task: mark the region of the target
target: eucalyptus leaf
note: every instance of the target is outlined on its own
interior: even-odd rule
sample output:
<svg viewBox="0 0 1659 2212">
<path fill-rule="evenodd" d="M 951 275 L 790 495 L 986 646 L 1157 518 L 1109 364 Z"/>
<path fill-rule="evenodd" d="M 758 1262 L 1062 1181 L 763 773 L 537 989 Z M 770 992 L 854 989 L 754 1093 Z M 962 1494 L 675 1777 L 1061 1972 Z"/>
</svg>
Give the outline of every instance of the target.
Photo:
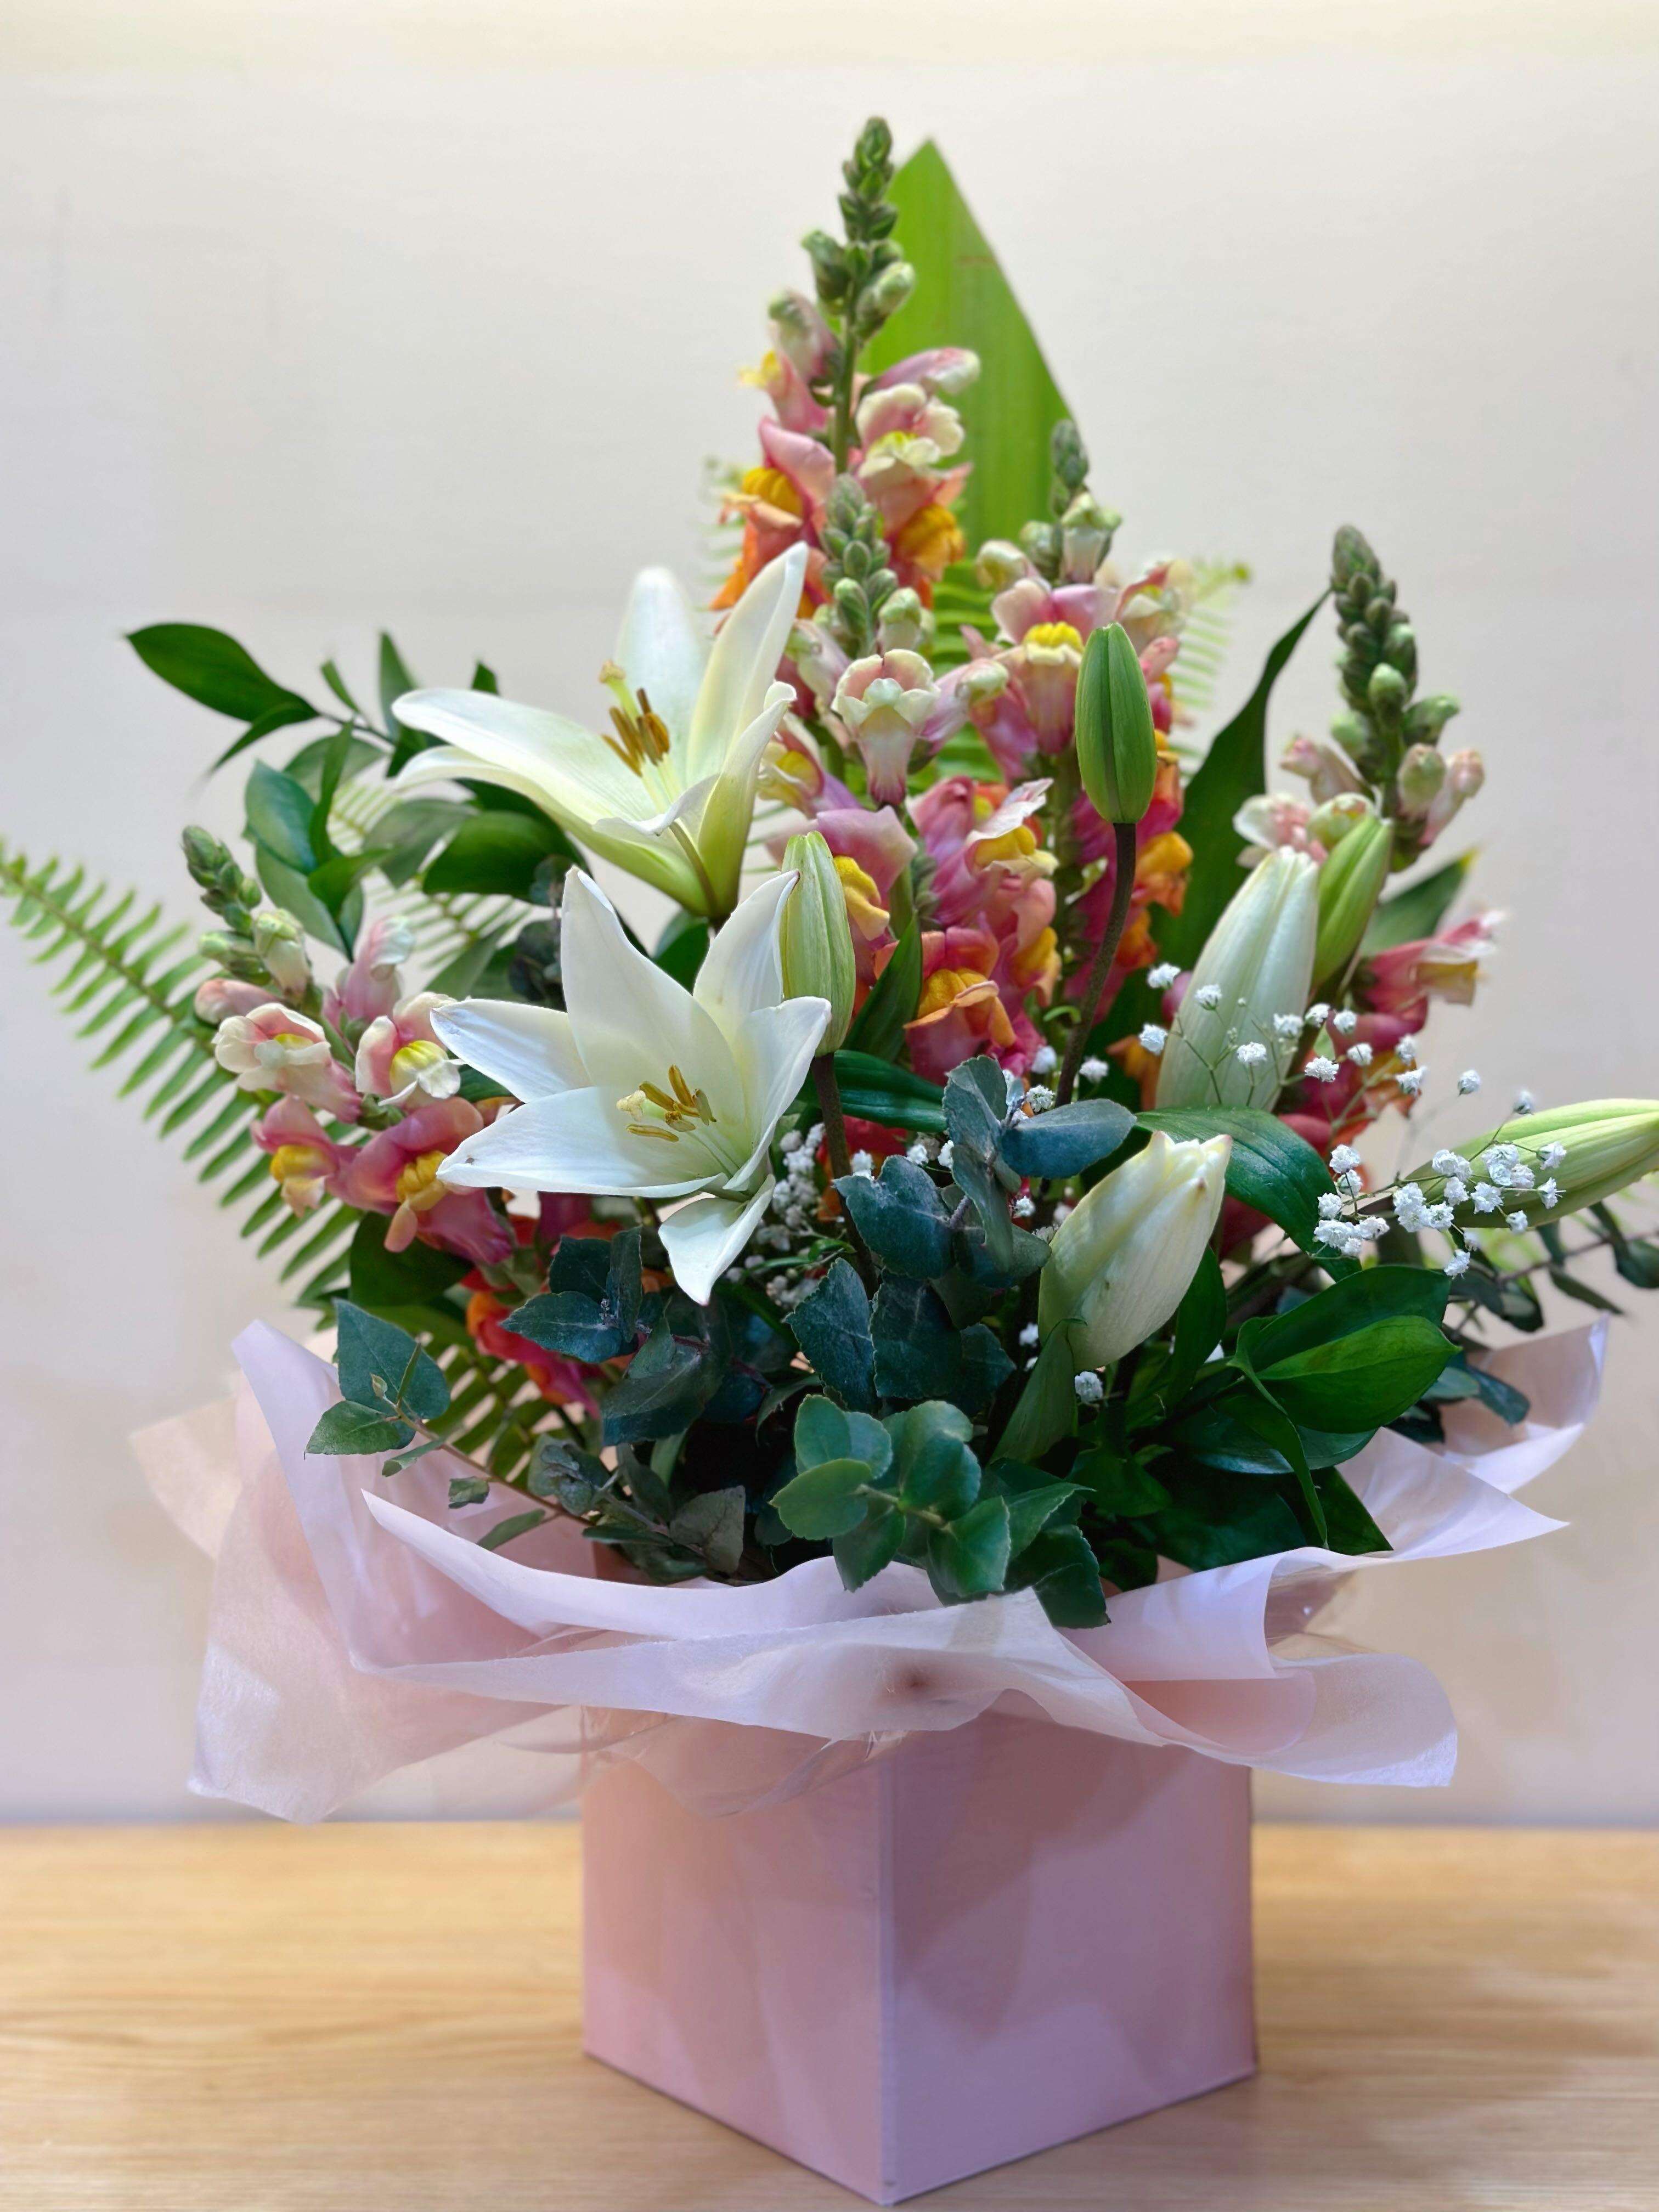
<svg viewBox="0 0 1659 2212">
<path fill-rule="evenodd" d="M 845 1260 L 834 1260 L 817 1289 L 788 1313 L 788 1322 L 794 1337 L 823 1382 L 848 1406 L 867 1410 L 875 1403 L 874 1360 L 870 1299 L 855 1270 Z"/>
<path fill-rule="evenodd" d="M 544 1510 L 532 1509 L 507 1517 L 495 1524 L 477 1539 L 480 1547 L 489 1550 L 497 1550 L 541 1525 L 550 1517 Z"/>
<path fill-rule="evenodd" d="M 989 1497 L 981 1500 L 945 1528 L 930 1534 L 927 1553 L 928 1573 L 936 1592 L 947 1598 L 972 1599 L 1000 1590 L 1009 1565 L 1011 1540 L 1009 1506 L 1001 1497 Z"/>
<path fill-rule="evenodd" d="M 309 1455 L 368 1455 L 396 1449 L 408 1443 L 414 1432 L 409 1425 L 368 1405 L 343 1401 L 327 1407 L 315 1425 L 305 1449 Z"/>
<path fill-rule="evenodd" d="M 897 1155 L 884 1160 L 878 1179 L 854 1176 L 840 1178 L 834 1184 L 849 1216 L 872 1252 L 882 1264 L 897 1273 L 924 1280 L 940 1275 L 950 1264 L 952 1243 L 948 1216 L 933 1182 L 923 1168 Z"/>
<path fill-rule="evenodd" d="M 1136 1125 L 1134 1114 L 1117 1102 L 1103 1097 L 1071 1103 L 1030 1116 L 1016 1112 L 1001 1135 L 1000 1149 L 1002 1158 L 1018 1176 L 1033 1180 L 1063 1179 L 1078 1175 L 1116 1152 Z"/>
<path fill-rule="evenodd" d="M 434 1421 L 447 1409 L 451 1393 L 441 1369 L 407 1330 L 343 1298 L 336 1303 L 337 1365 L 343 1396 L 362 1406 L 374 1406 L 386 1402 L 374 1387 L 378 1379 L 391 1402 L 401 1404 L 422 1420 Z"/>
<path fill-rule="evenodd" d="M 673 1540 L 688 1548 L 702 1552 L 713 1569 L 727 1574 L 736 1571 L 744 1550 L 746 1494 L 741 1484 L 694 1496 L 678 1510 L 670 1522 L 668 1534 Z"/>
</svg>

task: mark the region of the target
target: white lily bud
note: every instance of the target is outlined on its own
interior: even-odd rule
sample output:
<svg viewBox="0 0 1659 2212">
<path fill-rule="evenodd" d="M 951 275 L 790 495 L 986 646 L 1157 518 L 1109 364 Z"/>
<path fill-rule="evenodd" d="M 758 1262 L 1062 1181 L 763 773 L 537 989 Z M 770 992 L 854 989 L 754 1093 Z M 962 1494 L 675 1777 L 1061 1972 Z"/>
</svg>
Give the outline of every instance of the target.
<svg viewBox="0 0 1659 2212">
<path fill-rule="evenodd" d="M 1274 1018 L 1303 1010 L 1308 1002 L 1317 934 L 1319 866 L 1309 855 L 1282 846 L 1261 860 L 1224 912 L 1201 951 L 1168 1039 L 1161 1064 L 1156 1103 L 1164 1109 L 1206 1104 L 1270 1108 L 1289 1072 L 1297 1045 L 1280 1034 Z M 1256 1045 L 1265 1049 L 1242 1058 L 1238 1048 Z"/>
<path fill-rule="evenodd" d="M 1181 1301 L 1212 1234 L 1223 1200 L 1231 1140 L 1225 1136 L 1180 1143 L 1156 1130 L 1145 1150 L 1093 1186 L 1054 1231 L 1050 1257 L 1039 1279 L 1039 1325 L 1044 1335 L 1067 1326 L 1073 1362 L 1080 1369 L 1098 1368 L 1123 1357 L 1167 1322 Z"/>
</svg>

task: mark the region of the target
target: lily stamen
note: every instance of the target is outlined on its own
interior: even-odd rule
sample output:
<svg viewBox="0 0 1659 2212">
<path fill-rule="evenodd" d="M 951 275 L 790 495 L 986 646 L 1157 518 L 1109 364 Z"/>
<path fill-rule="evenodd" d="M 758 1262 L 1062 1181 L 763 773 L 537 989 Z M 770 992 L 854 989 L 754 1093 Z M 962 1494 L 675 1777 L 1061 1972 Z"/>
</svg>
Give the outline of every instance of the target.
<svg viewBox="0 0 1659 2212">
<path fill-rule="evenodd" d="M 652 708 L 643 687 L 635 694 L 628 685 L 623 671 L 615 662 L 605 663 L 599 679 L 617 701 L 609 712 L 616 735 L 600 730 L 599 738 L 635 775 L 642 775 L 646 768 L 663 761 L 671 750 L 670 734 L 665 723 Z"/>
</svg>

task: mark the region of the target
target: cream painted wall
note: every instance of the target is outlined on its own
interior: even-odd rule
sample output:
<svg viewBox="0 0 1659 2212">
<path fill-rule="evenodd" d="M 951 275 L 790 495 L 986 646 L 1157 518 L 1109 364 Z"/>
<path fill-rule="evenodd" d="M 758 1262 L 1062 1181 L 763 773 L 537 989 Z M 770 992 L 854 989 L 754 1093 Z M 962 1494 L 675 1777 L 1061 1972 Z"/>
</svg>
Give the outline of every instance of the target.
<svg viewBox="0 0 1659 2212">
<path fill-rule="evenodd" d="M 384 621 L 428 680 L 459 680 L 479 652 L 525 696 L 580 702 L 635 564 L 695 556 L 701 457 L 747 452 L 755 409 L 732 372 L 758 349 L 761 301 L 797 271 L 793 240 L 824 215 L 848 133 L 878 104 L 904 141 L 936 132 L 1018 284 L 1097 454 L 1097 486 L 1127 514 L 1127 545 L 1243 555 L 1254 563 L 1229 691 L 1247 688 L 1266 642 L 1316 588 L 1329 526 L 1352 517 L 1374 535 L 1419 623 L 1429 683 L 1459 692 L 1492 775 L 1476 817 L 1486 897 L 1511 911 L 1500 973 L 1473 1015 L 1437 1017 L 1431 1055 L 1551 1098 L 1658 1088 L 1651 970 L 1659 449 L 1652 11 L 1617 9 L 1190 9 L 1168 33 L 1139 9 L 1074 10 L 1066 54 L 1020 10 L 849 7 L 843 52 L 901 60 L 793 67 L 793 12 L 705 2 L 687 9 L 48 7 L 30 1 L 0 27 L 0 729 L 6 834 L 137 882 L 186 913 L 173 836 L 185 811 L 231 828 L 233 787 L 197 783 L 222 727 L 143 677 L 118 634 L 164 617 L 220 623 L 296 678 L 329 650 L 359 672 Z M 6 1539 L 0 1558 L 0 1817 L 176 1816 L 202 1810 L 182 1795 L 206 1574 L 145 1497 L 123 1443 L 127 1430 L 216 1393 L 235 1328 L 283 1302 L 194 1184 L 84 1064 L 12 939 L 0 945 Z M 1659 1816 L 1655 1412 L 1659 1311 L 1615 1329 L 1609 1402 L 1596 1433 L 1537 1493 L 1573 1528 L 1528 1551 L 1375 1577 L 1347 1601 L 1344 1632 L 1435 1663 L 1465 1724 L 1458 1782 L 1433 1796 L 1263 1786 L 1264 1808 L 1304 1816 L 1651 1820 Z M 1287 683 L 1285 730 L 1328 711 L 1328 634 Z M 957 31 L 973 65 L 939 67 Z"/>
</svg>

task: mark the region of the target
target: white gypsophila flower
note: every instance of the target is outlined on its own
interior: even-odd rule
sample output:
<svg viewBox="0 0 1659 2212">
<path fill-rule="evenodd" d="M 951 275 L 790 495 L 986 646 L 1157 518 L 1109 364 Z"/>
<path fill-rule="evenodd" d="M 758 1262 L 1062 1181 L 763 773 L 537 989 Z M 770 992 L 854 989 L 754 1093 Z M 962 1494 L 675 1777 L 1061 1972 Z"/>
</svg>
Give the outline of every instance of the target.
<svg viewBox="0 0 1659 2212">
<path fill-rule="evenodd" d="M 1396 1079 L 1397 1088 L 1407 1097 L 1415 1098 L 1420 1095 L 1424 1077 L 1424 1071 L 1407 1069 L 1401 1073 Z"/>
<path fill-rule="evenodd" d="M 1470 1264 L 1470 1255 L 1466 1249 L 1459 1249 L 1455 1251 L 1443 1265 L 1443 1272 L 1447 1275 L 1455 1277 L 1467 1271 Z"/>
<path fill-rule="evenodd" d="M 860 1178 L 872 1179 L 874 1175 L 874 1163 L 872 1155 L 867 1151 L 860 1149 L 851 1155 L 850 1164 L 853 1174 Z"/>
<path fill-rule="evenodd" d="M 1317 1211 L 1321 1218 L 1329 1219 L 1340 1216 L 1342 1209 L 1340 1197 L 1333 1193 L 1322 1194 L 1317 1200 Z"/>
<path fill-rule="evenodd" d="M 1138 1041 L 1143 1049 L 1154 1057 L 1162 1054 L 1167 1042 L 1168 1032 L 1166 1027 L 1152 1023 L 1148 1023 L 1143 1025 L 1139 1034 Z"/>
<path fill-rule="evenodd" d="M 1340 1175 L 1359 1165 L 1361 1156 L 1356 1149 L 1347 1144 L 1338 1144 L 1329 1155 L 1329 1164 L 1334 1174 Z"/>
<path fill-rule="evenodd" d="M 1083 1079 L 1091 1083 L 1097 1083 L 1104 1079 L 1109 1072 L 1109 1065 L 1103 1059 L 1091 1054 L 1080 1063 L 1079 1073 Z"/>
<path fill-rule="evenodd" d="M 1419 1184 L 1412 1181 L 1399 1186 L 1393 1194 L 1392 1206 L 1395 1215 L 1401 1226 L 1408 1231 L 1413 1231 L 1424 1225 L 1425 1216 L 1424 1195 Z"/>
<path fill-rule="evenodd" d="M 795 1099 L 830 1014 L 826 1000 L 784 997 L 778 933 L 782 904 L 797 880 L 791 872 L 763 884 L 714 934 L 692 990 L 687 990 L 634 945 L 608 899 L 581 869 L 567 874 L 560 911 L 564 1011 L 504 1000 L 473 1000 L 433 1012 L 432 1024 L 442 1043 L 524 1103 L 466 1139 L 442 1164 L 447 1186 L 684 1200 L 662 1219 L 661 1236 L 677 1283 L 702 1304 L 775 1201 L 769 1151 L 779 1120 Z"/>
<path fill-rule="evenodd" d="M 1025 1324 L 1018 1332 L 1018 1342 L 1022 1348 L 1030 1348 L 1036 1346 L 1040 1340 L 1040 1329 L 1035 1322 Z"/>
<path fill-rule="evenodd" d="M 780 1150 L 787 1158 L 800 1150 L 803 1141 L 800 1131 L 792 1130 L 786 1133 L 780 1140 Z"/>
<path fill-rule="evenodd" d="M 1545 1145 L 1539 1153 L 1540 1163 L 1547 1171 L 1561 1164 L 1566 1159 L 1566 1146 L 1559 1142 L 1552 1142 Z"/>
<path fill-rule="evenodd" d="M 1079 1403 L 1088 1407 L 1102 1403 L 1104 1393 L 1101 1376 L 1093 1371 L 1085 1370 L 1074 1376 L 1074 1391 Z"/>
<path fill-rule="evenodd" d="M 1475 1212 L 1484 1214 L 1492 1213 L 1499 1210 L 1502 1205 L 1502 1192 L 1490 1182 L 1482 1181 L 1476 1184 L 1471 1197 Z"/>
<path fill-rule="evenodd" d="M 1536 1111 L 1536 1098 L 1529 1090 L 1524 1088 L 1517 1091 L 1512 1110 L 1518 1116 L 1525 1116 Z"/>
<path fill-rule="evenodd" d="M 1460 1205 L 1465 1202 L 1468 1197 L 1467 1185 L 1460 1176 L 1449 1176 L 1445 1179 L 1443 1188 L 1444 1198 L 1454 1206 Z"/>
<path fill-rule="evenodd" d="M 1411 1067 L 1416 1064 L 1418 1054 L 1418 1044 L 1415 1036 L 1408 1035 L 1397 1041 L 1394 1048 L 1395 1056 L 1405 1066 Z"/>
<path fill-rule="evenodd" d="M 1055 1095 L 1053 1090 L 1043 1085 L 1034 1085 L 1025 1091 L 1024 1104 L 1032 1115 L 1043 1113 L 1054 1105 Z"/>
<path fill-rule="evenodd" d="M 1549 1176 L 1538 1188 L 1538 1195 L 1547 1208 L 1553 1209 L 1557 1206 L 1560 1194 L 1559 1187 L 1554 1176 Z"/>
<path fill-rule="evenodd" d="M 1195 988 L 1192 994 L 1194 1003 L 1206 1011 L 1213 1011 L 1219 1006 L 1222 995 L 1220 986 L 1213 984 L 1206 984 Z"/>
<path fill-rule="evenodd" d="M 913 1142 L 907 1149 L 905 1158 L 910 1164 L 925 1167 L 930 1163 L 930 1156 L 921 1141 Z"/>
<path fill-rule="evenodd" d="M 1054 1072 L 1059 1065 L 1058 1054 L 1052 1046 L 1044 1043 L 1034 1055 L 1031 1061 L 1031 1072 L 1038 1075 L 1045 1075 Z"/>
<path fill-rule="evenodd" d="M 1052 1217 L 1052 1225 L 1049 1232 L 1061 1225 L 1073 1210 L 1070 1202 L 1062 1200 L 1056 1204 Z"/>
<path fill-rule="evenodd" d="M 937 1162 L 940 1168 L 947 1171 L 952 1167 L 954 1155 L 953 1146 L 951 1140 L 947 1139 L 940 1145 L 937 1157 Z"/>
<path fill-rule="evenodd" d="M 1358 1198 L 1363 1191 L 1363 1182 L 1357 1171 L 1350 1170 L 1335 1177 L 1338 1190 L 1351 1198 Z"/>
<path fill-rule="evenodd" d="M 1156 990 L 1165 990 L 1178 979 L 1181 970 L 1177 963 L 1164 962 L 1155 965 L 1147 971 L 1146 980 L 1150 987 Z"/>
<path fill-rule="evenodd" d="M 1436 1151 L 1431 1158 L 1431 1165 L 1434 1173 L 1443 1177 L 1454 1176 L 1467 1178 L 1473 1171 L 1471 1161 L 1454 1151 L 1443 1147 Z"/>
<path fill-rule="evenodd" d="M 1505 1215 L 1505 1224 L 1510 1230 L 1518 1234 L 1526 1231 L 1528 1225 L 1528 1218 L 1524 1212 L 1517 1211 Z"/>
<path fill-rule="evenodd" d="M 1425 1219 L 1429 1227 L 1443 1231 L 1450 1229 L 1454 1225 L 1455 1212 L 1451 1205 L 1443 1200 L 1425 1207 Z"/>
<path fill-rule="evenodd" d="M 1319 1001 L 1308 1008 L 1304 1019 L 1307 1024 L 1316 1029 L 1323 1026 L 1329 1018 L 1330 1009 L 1328 1002 Z"/>
<path fill-rule="evenodd" d="M 1456 1088 L 1459 1094 L 1465 1096 L 1471 1095 L 1480 1090 L 1481 1078 L 1479 1072 L 1471 1068 L 1462 1072 L 1457 1079 Z"/>
<path fill-rule="evenodd" d="M 1013 1201 L 1010 1211 L 1016 1220 L 1028 1220 L 1032 1218 L 1036 1211 L 1035 1201 L 1028 1195 L 1022 1195 Z"/>
<path fill-rule="evenodd" d="M 1346 1056 L 1350 1062 L 1362 1069 L 1369 1067 L 1371 1064 L 1373 1057 L 1373 1048 L 1367 1042 L 1358 1042 L 1349 1048 Z"/>
<path fill-rule="evenodd" d="M 1266 1061 L 1267 1055 L 1267 1046 L 1260 1042 L 1249 1041 L 1236 1047 L 1236 1056 L 1240 1064 L 1247 1067 L 1259 1066 Z"/>
<path fill-rule="evenodd" d="M 1334 1031 L 1341 1036 L 1350 1035 L 1357 1028 L 1358 1017 L 1352 1010 L 1345 1009 L 1331 1016 L 1330 1025 Z"/>
<path fill-rule="evenodd" d="M 1328 1056 L 1316 1054 L 1310 1057 L 1304 1066 L 1304 1073 L 1309 1078 L 1322 1084 L 1328 1084 L 1335 1080 L 1340 1072 L 1337 1060 Z"/>
<path fill-rule="evenodd" d="M 1486 1154 L 1484 1164 L 1487 1181 L 1501 1188 L 1509 1188 L 1513 1182 L 1517 1170 L 1510 1159 L 1496 1151 Z"/>
<path fill-rule="evenodd" d="M 1300 1036 L 1304 1025 L 1303 1016 L 1291 1012 L 1279 1012 L 1273 1017 L 1272 1025 L 1275 1037 L 1283 1042 L 1294 1042 Z"/>
</svg>

